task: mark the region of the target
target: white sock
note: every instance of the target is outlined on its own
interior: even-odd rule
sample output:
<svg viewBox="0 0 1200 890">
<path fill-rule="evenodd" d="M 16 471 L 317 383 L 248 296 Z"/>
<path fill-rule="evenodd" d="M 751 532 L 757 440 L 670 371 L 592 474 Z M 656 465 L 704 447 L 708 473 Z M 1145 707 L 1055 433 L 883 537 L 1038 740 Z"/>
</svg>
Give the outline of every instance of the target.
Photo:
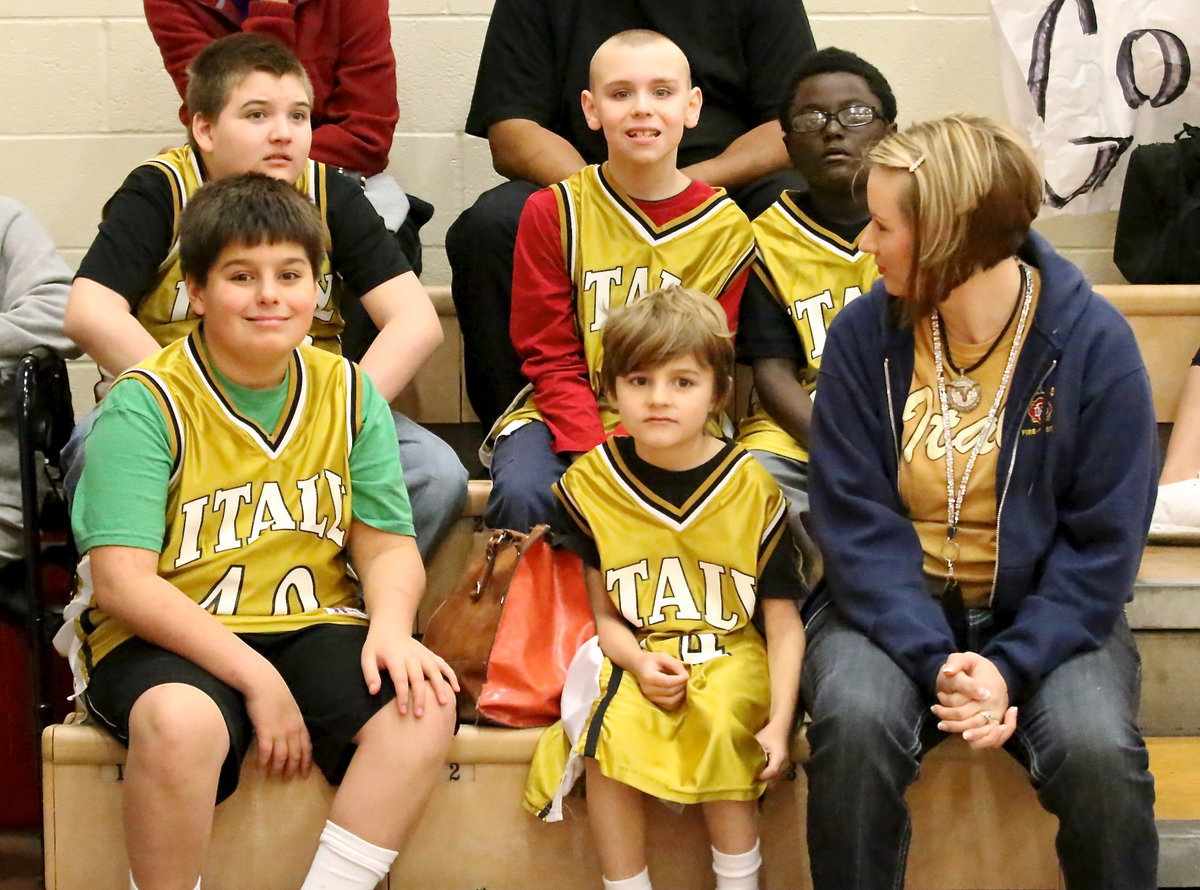
<svg viewBox="0 0 1200 890">
<path fill-rule="evenodd" d="M 131 870 L 129 876 L 130 886 L 130 890 L 139 890 L 135 882 Z M 202 879 L 198 878 L 194 890 L 200 890 L 201 886 L 201 880 Z"/>
<path fill-rule="evenodd" d="M 717 879 L 716 890 L 758 890 L 758 875 L 762 862 L 760 851 L 760 844 L 757 840 L 752 849 L 740 854 L 728 854 L 718 851 L 715 847 L 711 848 L 713 860 L 713 870 Z"/>
<path fill-rule="evenodd" d="M 648 867 L 643 869 L 640 873 L 630 878 L 616 881 L 611 881 L 606 878 L 602 878 L 604 890 L 652 890 L 652 886 L 650 880 Z"/>
<path fill-rule="evenodd" d="M 301 890 L 372 890 L 387 874 L 398 853 L 369 843 L 331 821 L 327 821 L 321 835 L 319 847 Z"/>
</svg>

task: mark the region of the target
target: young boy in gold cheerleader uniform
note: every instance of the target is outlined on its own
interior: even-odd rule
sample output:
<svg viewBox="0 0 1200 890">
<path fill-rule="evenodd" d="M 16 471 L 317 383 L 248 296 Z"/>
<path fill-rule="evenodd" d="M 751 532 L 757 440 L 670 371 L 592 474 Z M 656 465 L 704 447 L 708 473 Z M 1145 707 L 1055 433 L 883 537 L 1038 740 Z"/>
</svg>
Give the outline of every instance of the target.
<svg viewBox="0 0 1200 890">
<path fill-rule="evenodd" d="M 741 447 L 708 434 L 705 424 L 722 408 L 732 383 L 732 339 L 720 306 L 703 294 L 671 286 L 613 312 L 605 330 L 602 384 L 629 435 L 610 439 L 581 457 L 554 488 L 564 512 L 565 543 L 582 554 L 603 659 L 586 722 L 576 736 L 559 723 L 543 737 L 531 773 L 525 806 L 547 820 L 557 819 L 562 796 L 582 769 L 586 771 L 590 817 L 607 888 L 649 889 L 644 840 L 644 795 L 704 808 L 720 890 L 756 888 L 759 862 L 755 801 L 786 764 L 803 649 L 803 628 L 795 605 L 802 592 L 783 494 L 767 472 Z M 758 614 L 765 620 L 767 645 L 751 620 Z M 564 776 L 562 756 L 571 745 Z"/>
</svg>

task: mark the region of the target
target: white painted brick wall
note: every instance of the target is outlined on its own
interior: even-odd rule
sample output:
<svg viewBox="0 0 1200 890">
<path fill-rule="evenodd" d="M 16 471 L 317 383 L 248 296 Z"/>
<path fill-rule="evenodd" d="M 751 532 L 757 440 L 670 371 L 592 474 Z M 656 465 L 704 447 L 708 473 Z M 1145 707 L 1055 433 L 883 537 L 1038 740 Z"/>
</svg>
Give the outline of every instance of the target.
<svg viewBox="0 0 1200 890">
<path fill-rule="evenodd" d="M 67 261 L 75 266 L 92 238 L 102 205 L 131 167 L 164 145 L 178 141 L 177 98 L 144 21 L 139 0 L 0 0 L 0 191 L 27 203 L 50 229 Z M 462 134 L 479 52 L 493 0 L 393 0 L 391 11 L 393 45 L 396 49 L 401 117 L 391 155 L 391 169 L 408 189 L 435 203 L 438 213 L 425 230 L 427 284 L 449 282 L 444 250 L 445 231 L 457 213 L 484 189 L 500 180 L 491 170 L 486 142 Z M 1004 117 L 988 0 L 809 0 L 807 7 L 818 45 L 839 44 L 875 62 L 895 86 L 903 123 L 964 109 Z M 1122 281 L 1110 259 L 1115 214 L 1050 219 L 1038 226 L 1097 282 Z"/>
</svg>

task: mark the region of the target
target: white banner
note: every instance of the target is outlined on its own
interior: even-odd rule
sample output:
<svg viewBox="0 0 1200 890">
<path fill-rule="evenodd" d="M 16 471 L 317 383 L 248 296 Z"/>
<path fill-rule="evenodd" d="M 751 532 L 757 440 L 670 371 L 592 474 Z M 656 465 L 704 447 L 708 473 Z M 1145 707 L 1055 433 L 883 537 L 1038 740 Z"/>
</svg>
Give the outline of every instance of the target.
<svg viewBox="0 0 1200 890">
<path fill-rule="evenodd" d="M 1081 213 L 1118 208 L 1129 151 L 1138 144 L 1171 141 L 1184 122 L 1200 126 L 1200 2 L 1196 0 L 991 0 L 1006 98 L 1013 124 L 1024 131 L 1039 155 L 1046 178 L 1048 206 Z"/>
</svg>

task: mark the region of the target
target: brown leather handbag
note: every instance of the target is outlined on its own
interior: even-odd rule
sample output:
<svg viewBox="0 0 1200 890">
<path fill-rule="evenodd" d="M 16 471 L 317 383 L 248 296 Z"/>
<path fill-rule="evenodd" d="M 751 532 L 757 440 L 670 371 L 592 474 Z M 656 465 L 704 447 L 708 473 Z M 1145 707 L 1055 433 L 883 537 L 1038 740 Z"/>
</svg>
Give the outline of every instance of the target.
<svg viewBox="0 0 1200 890">
<path fill-rule="evenodd" d="M 584 585 L 581 559 L 571 552 L 552 549 L 546 537 L 548 527 L 540 524 L 527 534 L 509 530 L 492 530 L 485 550 L 469 564 L 457 588 L 431 616 L 423 637 L 423 644 L 446 660 L 457 674 L 461 689 L 458 700 L 459 717 L 465 722 L 484 722 L 513 727 L 545 726 L 557 720 L 565 673 L 577 649 L 596 632 Z"/>
</svg>

